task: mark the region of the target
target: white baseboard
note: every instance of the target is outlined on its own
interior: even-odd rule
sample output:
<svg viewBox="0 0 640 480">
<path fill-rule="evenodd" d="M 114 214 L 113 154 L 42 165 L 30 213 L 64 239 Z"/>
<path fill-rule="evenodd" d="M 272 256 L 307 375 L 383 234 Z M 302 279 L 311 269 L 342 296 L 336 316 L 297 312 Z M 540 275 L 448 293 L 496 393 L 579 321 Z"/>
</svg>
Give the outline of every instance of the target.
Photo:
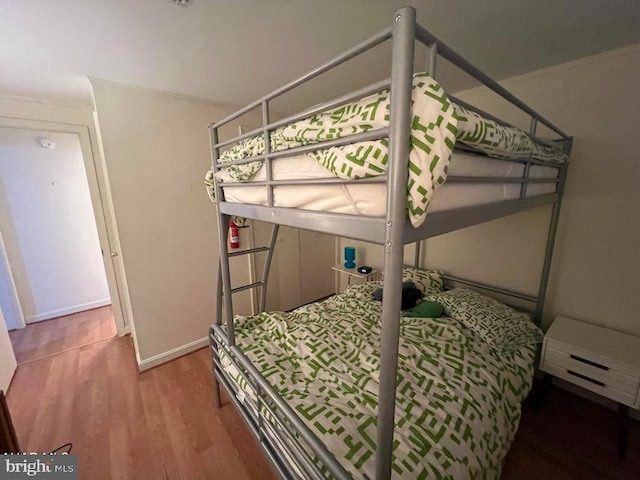
<svg viewBox="0 0 640 480">
<path fill-rule="evenodd" d="M 121 337 L 132 334 L 131 333 L 131 330 L 129 326 L 127 326 L 121 331 L 116 334 L 120 337 Z"/>
<path fill-rule="evenodd" d="M 47 312 L 35 315 L 24 317 L 27 324 L 50 319 L 72 314 L 112 304 L 110 298 L 107 298 L 99 300 L 83 304 L 77 305 L 62 309 Z"/>
<path fill-rule="evenodd" d="M 185 355 L 208 345 L 209 339 L 207 336 L 184 345 L 151 357 L 146 359 L 142 360 L 136 355 L 138 362 L 139 371 L 142 372 Z"/>
</svg>

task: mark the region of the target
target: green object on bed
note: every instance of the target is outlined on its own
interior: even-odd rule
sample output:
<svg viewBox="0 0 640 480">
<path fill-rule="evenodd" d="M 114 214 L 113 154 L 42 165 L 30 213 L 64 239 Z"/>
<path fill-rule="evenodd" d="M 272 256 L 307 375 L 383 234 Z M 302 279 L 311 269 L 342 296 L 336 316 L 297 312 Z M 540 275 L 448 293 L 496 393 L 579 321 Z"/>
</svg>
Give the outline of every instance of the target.
<svg viewBox="0 0 640 480">
<path fill-rule="evenodd" d="M 427 300 L 425 300 L 409 310 L 404 312 L 403 316 L 407 317 L 424 318 L 437 318 L 443 315 L 443 306 L 439 303 Z"/>
<path fill-rule="evenodd" d="M 518 427 L 522 401 L 530 390 L 534 367 L 535 341 L 499 355 L 483 340 L 454 319 L 443 317 L 438 319 L 401 318 L 399 346 L 393 469 L 393 478 L 499 479 L 504 458 Z M 264 377 L 355 478 L 375 478 L 376 422 L 380 363 L 381 303 L 372 299 L 373 292 L 382 285 L 379 281 L 350 286 L 345 292 L 325 301 L 302 307 L 290 313 L 268 312 L 251 317 L 236 317 L 235 329 L 238 345 Z M 236 396 L 253 416 L 259 407 L 266 422 L 272 422 L 272 415 L 256 401 L 256 394 L 251 385 L 230 362 L 223 351 L 220 355 L 223 368 L 240 388 Z"/>
</svg>

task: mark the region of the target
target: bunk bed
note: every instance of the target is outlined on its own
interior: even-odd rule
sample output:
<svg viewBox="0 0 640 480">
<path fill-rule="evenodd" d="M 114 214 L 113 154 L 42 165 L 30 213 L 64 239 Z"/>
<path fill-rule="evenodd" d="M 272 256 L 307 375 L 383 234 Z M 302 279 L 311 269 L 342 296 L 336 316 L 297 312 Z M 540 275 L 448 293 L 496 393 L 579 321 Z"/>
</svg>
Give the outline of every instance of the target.
<svg viewBox="0 0 640 480">
<path fill-rule="evenodd" d="M 210 126 L 213 165 L 205 181 L 217 205 L 220 257 L 216 319 L 210 330 L 216 408 L 221 406 L 219 385 L 223 385 L 282 478 L 497 478 L 518 424 L 521 403 L 530 389 L 542 313 L 572 139 L 415 22 L 415 9 L 406 6 L 396 14 L 390 27 L 298 79 Z M 416 241 L 415 267 L 420 263 L 420 240 L 543 205 L 553 206 L 538 295 L 526 294 L 405 266 L 404 245 Z M 351 286 L 344 293 L 288 313 L 265 311 L 269 269 L 280 224 L 376 243 L 384 247 L 384 281 Z M 269 105 L 275 98 L 389 39 L 392 43 L 391 78 L 277 121 L 270 120 Z M 445 93 L 434 79 L 437 57 L 444 57 L 532 118 L 528 133 Z M 226 232 L 233 215 L 273 223 L 270 245 L 234 252 L 228 250 Z M 419 285 L 426 298 L 444 305 L 445 317 L 414 319 L 401 312 L 402 283 L 408 279 Z M 232 288 L 229 259 L 237 255 L 266 253 L 262 280 Z M 262 128 L 221 142 L 218 130 L 257 107 L 262 111 Z M 248 317 L 234 316 L 232 294 L 254 288 L 260 289 L 260 314 Z M 428 71 L 414 73 L 414 49 L 416 40 L 429 47 Z M 532 304 L 531 317 L 485 295 L 486 291 Z M 554 133 L 555 139 L 545 140 L 536 136 L 539 123 Z M 382 303 L 371 299 L 374 289 L 382 288 Z M 376 112 L 365 116 L 361 107 L 373 105 Z"/>
</svg>

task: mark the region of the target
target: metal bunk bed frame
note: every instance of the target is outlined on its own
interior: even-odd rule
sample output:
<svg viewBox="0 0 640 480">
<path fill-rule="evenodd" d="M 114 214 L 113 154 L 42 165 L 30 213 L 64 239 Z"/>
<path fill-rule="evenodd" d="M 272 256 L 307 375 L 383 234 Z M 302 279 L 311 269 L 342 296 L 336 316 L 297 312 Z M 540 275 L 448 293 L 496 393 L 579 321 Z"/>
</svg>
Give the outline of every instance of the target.
<svg viewBox="0 0 640 480">
<path fill-rule="evenodd" d="M 261 288 L 260 310 L 264 312 L 269 269 L 279 224 L 366 241 L 384 246 L 384 289 L 380 354 L 380 378 L 377 423 L 376 479 L 388 479 L 391 475 L 400 315 L 404 244 L 416 242 L 416 267 L 420 260 L 420 240 L 543 205 L 552 205 L 544 262 L 537 297 L 452 277 L 445 277 L 449 281 L 474 286 L 535 304 L 534 319 L 538 326 L 541 321 L 568 163 L 560 165 L 530 158 L 516 159 L 526 165 L 522 178 L 510 179 L 487 177 L 449 177 L 447 182 L 484 183 L 517 183 L 521 185 L 520 198 L 489 204 L 430 214 L 421 227 L 413 228 L 406 219 L 406 186 L 410 129 L 410 110 L 415 40 L 429 47 L 428 72 L 434 78 L 437 56 L 445 58 L 529 116 L 531 120 L 529 136 L 539 143 L 550 144 L 536 137 L 538 124 L 542 124 L 558 135 L 565 152 L 570 154 L 572 138 L 521 101 L 417 23 L 415 8 L 405 6 L 395 14 L 392 26 L 297 79 L 210 126 L 213 172 L 221 168 L 217 161 L 222 148 L 260 133 L 264 135 L 265 150 L 264 155 L 225 163 L 224 167 L 261 160 L 266 164 L 266 181 L 234 185 L 265 186 L 268 195 L 267 206 L 225 202 L 222 186 L 216 181 L 214 187 L 217 200 L 220 264 L 218 279 L 217 317 L 210 333 L 216 408 L 221 407 L 219 383 L 224 385 L 254 434 L 283 478 L 326 478 L 327 473 L 336 478 L 351 477 L 316 436 L 260 374 L 236 344 L 232 300 L 232 293 L 253 288 Z M 374 84 L 308 110 L 274 122 L 270 122 L 269 101 L 388 40 L 392 40 L 391 79 Z M 270 132 L 279 127 L 381 90 L 390 88 L 391 101 L 389 127 L 325 142 L 274 153 L 270 149 Z M 387 176 L 355 180 L 334 179 L 272 180 L 272 159 L 283 158 L 308 151 L 384 137 L 389 137 L 389 162 Z M 386 217 L 370 217 L 273 207 L 273 188 L 280 185 L 331 184 L 387 182 Z M 274 223 L 270 246 L 228 253 L 226 233 L 232 215 Z M 229 257 L 267 251 L 262 281 L 231 289 Z M 534 164 L 559 166 L 556 193 L 532 197 L 526 197 L 527 185 L 544 181 L 528 177 L 530 168 Z M 253 388 L 257 396 L 257 412 L 250 412 L 236 397 L 238 392 L 219 363 L 222 352 Z M 219 142 L 218 129 L 256 108 L 262 109 L 262 128 Z M 509 124 L 483 111 L 450 96 L 455 102 L 503 125 Z M 264 420 L 266 414 L 277 427 L 272 427 Z"/>
</svg>

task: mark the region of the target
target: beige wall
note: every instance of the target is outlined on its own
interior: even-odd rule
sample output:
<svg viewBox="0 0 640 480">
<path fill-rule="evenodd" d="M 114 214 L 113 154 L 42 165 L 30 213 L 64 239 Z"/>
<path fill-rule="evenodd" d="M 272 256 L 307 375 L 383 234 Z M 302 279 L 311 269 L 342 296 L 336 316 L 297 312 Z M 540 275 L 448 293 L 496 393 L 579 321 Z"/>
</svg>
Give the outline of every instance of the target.
<svg viewBox="0 0 640 480">
<path fill-rule="evenodd" d="M 637 317 L 640 301 L 637 291 L 640 286 L 640 255 L 637 247 L 640 243 L 640 194 L 637 186 L 640 181 L 640 169 L 637 156 L 640 151 L 637 86 L 640 81 L 640 46 L 636 45 L 515 78 L 505 82 L 505 86 L 568 133 L 574 136 L 574 145 L 556 243 L 556 249 L 550 281 L 545 319 L 545 325 L 558 313 L 640 335 L 640 322 Z M 452 235 L 454 241 L 465 245 L 469 251 L 461 268 L 471 276 L 481 276 L 487 269 L 493 277 L 504 275 L 505 285 L 517 285 L 520 281 L 512 263 L 520 265 L 527 276 L 540 265 L 544 250 L 523 248 L 520 262 L 512 258 L 514 250 L 504 238 L 533 243 L 531 237 L 547 227 L 547 212 L 541 210 L 529 212 L 532 227 L 525 231 L 524 221 L 519 238 L 515 222 L 522 221 L 516 217 L 476 227 Z M 427 242 L 427 262 L 440 264 L 456 257 L 444 237 Z M 472 103 L 487 107 L 495 103 L 487 92 L 478 90 L 463 93 L 463 97 Z M 490 257 L 485 252 L 489 247 L 508 254 L 507 261 L 501 261 L 496 268 L 487 267 L 486 257 L 502 259 L 502 255 Z M 484 246 L 475 248 L 474 243 L 478 238 L 485 238 Z M 501 114 L 505 108 L 500 104 L 491 110 Z"/>
<path fill-rule="evenodd" d="M 154 358 L 204 339 L 215 315 L 215 283 L 217 272 L 217 236 L 215 210 L 204 191 L 203 176 L 210 162 L 208 124 L 229 113 L 228 109 L 202 100 L 92 79 L 100 133 L 120 240 L 121 254 L 129 290 L 139 360 L 143 367 Z"/>
<path fill-rule="evenodd" d="M 92 79 L 100 132 L 120 240 L 122 260 L 129 289 L 137 350 L 141 366 L 145 368 L 202 345 L 215 315 L 215 294 L 218 259 L 216 213 L 204 190 L 203 177 L 210 163 L 208 125 L 230 113 L 230 108 L 204 100 Z M 284 228 L 278 242 L 269 284 L 268 306 L 271 310 L 293 308 L 317 293 L 317 289 L 300 288 L 300 256 L 309 249 L 301 248 L 298 230 Z M 241 248 L 266 245 L 271 228 L 259 222 L 249 229 L 240 229 Z M 232 287 L 249 283 L 249 263 L 246 257 L 237 257 L 232 262 Z M 250 292 L 234 295 L 234 313 L 251 314 Z M 238 132 L 236 123 L 221 134 L 221 138 Z M 257 124 L 259 118 L 240 118 L 240 124 Z M 333 255 L 333 238 L 325 250 Z M 332 288 L 332 276 L 328 272 L 328 294 Z M 262 254 L 258 259 L 258 274 L 264 258 Z M 325 270 L 330 273 L 330 261 Z"/>
<path fill-rule="evenodd" d="M 637 156 L 640 151 L 638 87 L 640 83 L 640 46 L 636 45 L 514 78 L 504 82 L 506 87 L 536 110 L 574 137 L 574 146 L 557 237 L 555 255 L 550 279 L 544 325 L 548 325 L 557 313 L 640 335 L 640 322 L 637 313 L 640 309 L 640 254 L 638 250 L 640 243 L 640 164 Z M 448 234 L 426 241 L 426 265 L 461 276 L 535 294 L 544 254 L 544 237 L 548 227 L 550 207 L 538 209 Z M 522 117 L 508 112 L 504 105 L 484 90 L 476 89 L 458 95 L 473 104 L 525 126 Z M 369 245 L 367 262 L 381 262 L 382 248 Z"/>
</svg>

